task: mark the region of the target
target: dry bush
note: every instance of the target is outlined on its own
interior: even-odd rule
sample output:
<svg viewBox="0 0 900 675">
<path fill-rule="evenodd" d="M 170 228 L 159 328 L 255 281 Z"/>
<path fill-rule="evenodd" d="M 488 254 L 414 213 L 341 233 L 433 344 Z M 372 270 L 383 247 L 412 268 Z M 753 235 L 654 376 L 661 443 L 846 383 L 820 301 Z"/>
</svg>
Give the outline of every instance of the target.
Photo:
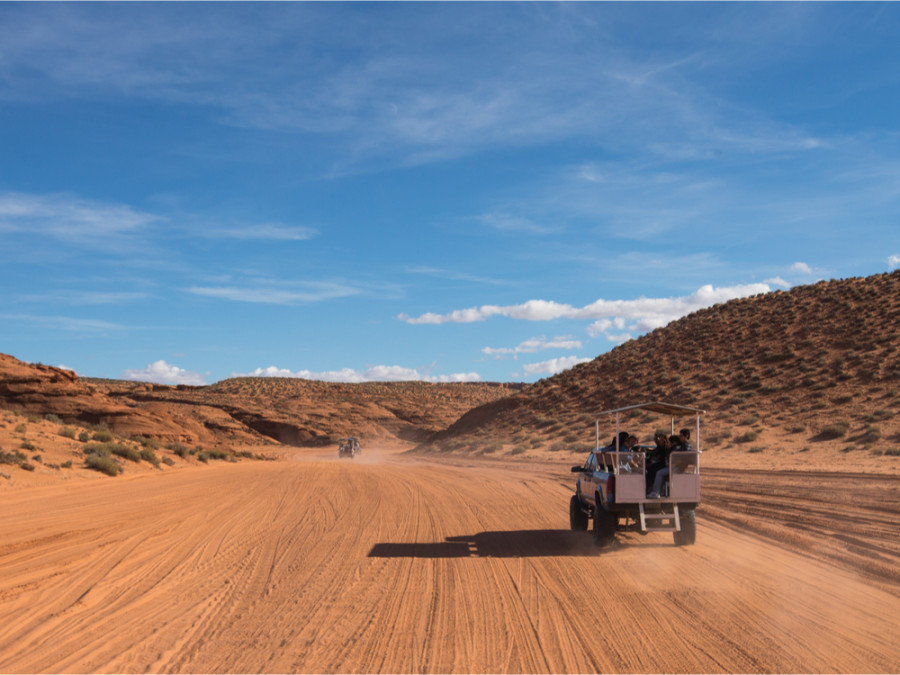
<svg viewBox="0 0 900 675">
<path fill-rule="evenodd" d="M 116 476 L 121 472 L 121 468 L 108 456 L 103 456 L 96 454 L 88 454 L 85 459 L 85 466 L 90 469 L 96 470 L 111 476 Z"/>
</svg>

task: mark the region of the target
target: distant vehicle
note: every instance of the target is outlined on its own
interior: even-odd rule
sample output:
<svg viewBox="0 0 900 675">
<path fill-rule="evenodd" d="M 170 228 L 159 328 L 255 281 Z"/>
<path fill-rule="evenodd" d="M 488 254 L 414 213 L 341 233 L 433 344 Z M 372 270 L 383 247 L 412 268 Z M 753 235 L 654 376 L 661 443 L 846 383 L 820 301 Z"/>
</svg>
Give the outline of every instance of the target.
<svg viewBox="0 0 900 675">
<path fill-rule="evenodd" d="M 673 533 L 674 543 L 679 546 L 695 544 L 696 535 L 695 509 L 700 504 L 700 416 L 705 410 L 662 402 L 654 402 L 629 406 L 599 413 L 596 419 L 596 446 L 589 454 L 583 465 L 571 467 L 571 472 L 579 474 L 570 504 L 570 525 L 572 530 L 587 531 L 589 518 L 593 520 L 593 538 L 596 545 L 603 547 L 613 543 L 617 531 L 669 531 Z M 675 419 L 690 415 L 696 418 L 695 446 L 673 451 L 668 456 L 669 475 L 659 496 L 650 495 L 651 487 L 647 481 L 647 448 L 626 448 L 619 445 L 620 416 L 633 411 L 650 411 L 671 417 L 671 433 L 675 434 Z M 615 416 L 615 445 L 601 447 L 599 442 L 600 418 Z"/>
<path fill-rule="evenodd" d="M 350 437 L 348 438 L 343 438 L 339 439 L 339 458 L 348 457 L 353 458 L 361 454 L 361 447 L 359 441 L 355 438 Z"/>
</svg>

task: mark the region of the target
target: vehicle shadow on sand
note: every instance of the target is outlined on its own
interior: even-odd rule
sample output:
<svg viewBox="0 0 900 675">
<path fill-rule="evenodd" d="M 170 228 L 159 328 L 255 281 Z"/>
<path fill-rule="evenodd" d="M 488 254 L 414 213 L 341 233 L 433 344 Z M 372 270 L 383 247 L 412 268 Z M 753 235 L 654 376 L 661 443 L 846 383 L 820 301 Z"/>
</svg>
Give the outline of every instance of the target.
<svg viewBox="0 0 900 675">
<path fill-rule="evenodd" d="M 601 549 L 593 545 L 591 533 L 568 530 L 518 530 L 514 531 L 487 531 L 469 535 L 447 537 L 444 542 L 424 543 L 375 543 L 367 557 L 384 558 L 449 558 L 472 557 L 529 557 L 552 556 L 594 556 L 616 547 Z"/>
</svg>

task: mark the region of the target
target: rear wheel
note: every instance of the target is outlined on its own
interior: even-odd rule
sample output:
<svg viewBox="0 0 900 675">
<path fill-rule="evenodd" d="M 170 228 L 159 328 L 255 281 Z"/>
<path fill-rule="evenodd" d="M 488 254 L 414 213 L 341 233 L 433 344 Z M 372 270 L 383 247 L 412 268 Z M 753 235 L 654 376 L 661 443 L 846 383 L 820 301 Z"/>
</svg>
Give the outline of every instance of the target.
<svg viewBox="0 0 900 675">
<path fill-rule="evenodd" d="M 582 508 L 581 501 L 577 495 L 573 495 L 570 501 L 570 528 L 574 531 L 583 531 L 587 530 L 588 521 L 588 517 Z"/>
<path fill-rule="evenodd" d="M 617 523 L 617 517 L 614 513 L 604 510 L 600 505 L 600 500 L 598 496 L 597 501 L 598 506 L 595 508 L 593 528 L 593 537 L 595 545 L 602 547 L 608 546 L 614 542 Z"/>
<path fill-rule="evenodd" d="M 681 531 L 673 533 L 674 542 L 676 546 L 694 545 L 696 538 L 696 520 L 695 511 L 691 510 L 680 515 L 680 521 Z"/>
</svg>

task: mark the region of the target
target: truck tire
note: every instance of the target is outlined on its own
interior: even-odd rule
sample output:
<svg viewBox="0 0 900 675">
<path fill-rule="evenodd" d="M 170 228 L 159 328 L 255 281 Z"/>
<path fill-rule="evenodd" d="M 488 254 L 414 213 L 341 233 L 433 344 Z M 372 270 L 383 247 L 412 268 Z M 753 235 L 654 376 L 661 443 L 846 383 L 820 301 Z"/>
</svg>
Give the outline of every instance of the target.
<svg viewBox="0 0 900 675">
<path fill-rule="evenodd" d="M 595 545 L 599 547 L 606 547 L 614 542 L 617 524 L 617 517 L 614 513 L 604 510 L 600 505 L 600 499 L 598 496 L 597 501 L 598 506 L 595 508 L 593 528 L 593 537 Z"/>
<path fill-rule="evenodd" d="M 582 507 L 581 502 L 578 495 L 573 495 L 570 501 L 570 530 L 583 532 L 587 530 L 588 518 Z"/>
<path fill-rule="evenodd" d="M 691 510 L 680 515 L 680 519 L 681 531 L 673 533 L 674 542 L 676 546 L 694 545 L 696 538 L 696 518 L 695 511 Z"/>
</svg>

